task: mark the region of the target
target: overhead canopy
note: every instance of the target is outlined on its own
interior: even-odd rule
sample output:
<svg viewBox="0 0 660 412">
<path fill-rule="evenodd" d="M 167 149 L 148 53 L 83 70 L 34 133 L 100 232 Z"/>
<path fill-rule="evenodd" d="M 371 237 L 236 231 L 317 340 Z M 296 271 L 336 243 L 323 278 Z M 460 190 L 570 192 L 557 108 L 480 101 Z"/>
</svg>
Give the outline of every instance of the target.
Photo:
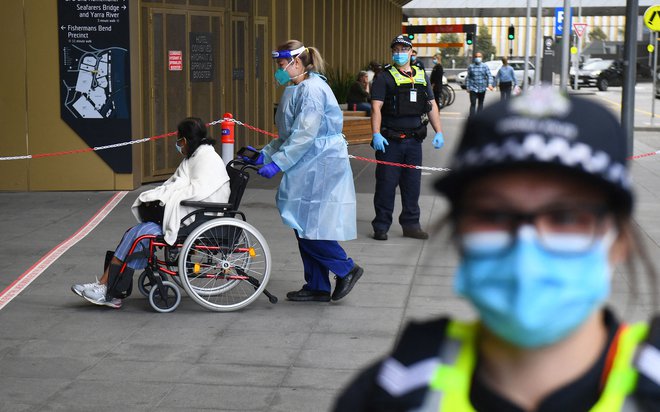
<svg viewBox="0 0 660 412">
<path fill-rule="evenodd" d="M 524 17 L 526 13 L 527 0 L 481 0 L 477 2 L 473 0 L 412 0 L 402 7 L 405 21 L 407 17 Z M 572 0 L 571 5 L 574 14 L 577 14 L 577 9 L 580 5 L 582 16 L 626 15 L 626 0 Z M 543 16 L 554 16 L 555 8 L 564 6 L 563 0 L 542 0 Z M 659 0 L 639 0 L 639 14 L 643 15 L 647 8 L 655 4 Z M 537 1 L 532 0 L 531 4 L 535 14 Z M 476 2 L 479 7 L 474 7 Z"/>
</svg>

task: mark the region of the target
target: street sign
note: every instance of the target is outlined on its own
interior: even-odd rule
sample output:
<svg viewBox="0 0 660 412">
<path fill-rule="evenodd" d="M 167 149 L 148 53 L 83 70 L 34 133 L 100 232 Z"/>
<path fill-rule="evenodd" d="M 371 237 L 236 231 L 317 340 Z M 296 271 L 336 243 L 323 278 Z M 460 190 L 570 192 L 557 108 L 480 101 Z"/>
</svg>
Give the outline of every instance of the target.
<svg viewBox="0 0 660 412">
<path fill-rule="evenodd" d="M 650 7 L 645 11 L 643 19 L 646 26 L 652 31 L 660 31 L 660 5 L 655 5 Z"/>
<path fill-rule="evenodd" d="M 563 7 L 556 7 L 555 10 L 554 23 L 555 21 L 555 36 L 563 36 L 563 29 L 564 11 Z M 569 27 L 571 26 L 572 18 L 572 13 L 571 16 L 571 20 L 569 23 Z"/>
<path fill-rule="evenodd" d="M 579 39 L 580 39 L 585 32 L 588 25 L 586 24 L 588 23 L 573 23 L 573 27 L 575 32 Z"/>
</svg>

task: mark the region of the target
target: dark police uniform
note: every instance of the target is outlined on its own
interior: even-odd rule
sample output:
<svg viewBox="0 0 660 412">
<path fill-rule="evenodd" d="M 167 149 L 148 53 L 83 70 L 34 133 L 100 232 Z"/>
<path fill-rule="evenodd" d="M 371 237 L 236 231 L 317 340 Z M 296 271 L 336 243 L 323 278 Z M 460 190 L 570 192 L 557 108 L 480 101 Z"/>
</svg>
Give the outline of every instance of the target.
<svg viewBox="0 0 660 412">
<path fill-rule="evenodd" d="M 374 79 L 371 91 L 372 100 L 383 100 L 381 128 L 380 132 L 388 141 L 385 152 L 379 151 L 375 152 L 376 160 L 414 165 L 422 165 L 422 141 L 426 137 L 427 127 L 422 121 L 421 115 L 430 111 L 431 107 L 430 103 L 434 98 L 429 80 L 423 71 L 414 66 L 410 66 L 415 73 L 404 73 L 389 64 L 380 75 Z M 402 211 L 399 217 L 399 222 L 402 227 L 414 230 L 420 228 L 419 218 L 420 216 L 419 201 L 421 178 L 421 170 L 377 164 L 376 169 L 376 185 L 374 198 L 375 216 L 372 225 L 375 232 L 387 233 L 391 225 L 397 184 L 401 192 L 402 204 Z"/>
<path fill-rule="evenodd" d="M 377 412 L 429 411 L 524 412 L 520 407 L 494 390 L 473 371 L 468 374 L 470 378 L 461 392 L 462 406 L 448 405 L 449 392 L 439 397 L 433 395 L 441 392 L 430 381 L 435 377 L 434 368 L 423 368 L 423 364 L 431 364 L 444 356 L 457 353 L 456 341 L 450 340 L 448 331 L 451 320 L 446 317 L 435 320 L 408 324 L 390 356 L 372 365 L 357 375 L 336 400 L 333 411 Z M 570 383 L 547 395 L 536 408 L 537 412 L 573 411 L 642 412 L 660 411 L 660 384 L 657 374 L 648 372 L 655 370 L 655 365 L 648 357 L 640 356 L 640 349 L 653 352 L 660 349 L 660 318 L 656 317 L 650 323 L 648 333 L 640 335 L 642 342 L 632 341 L 637 350 L 632 362 L 621 362 L 623 375 L 616 369 L 616 361 L 623 353 L 624 333 L 637 326 L 620 324 L 612 312 L 606 309 L 603 314 L 603 321 L 607 329 L 608 341 L 595 363 L 586 371 Z M 612 407 L 612 398 L 625 398 L 623 408 Z M 461 386 L 458 375 L 450 375 L 455 378 L 449 387 L 454 388 Z M 632 388 L 619 379 L 622 375 L 632 378 Z M 451 366 L 441 360 L 434 363 L 446 368 Z M 476 355 L 475 371 L 481 367 L 479 359 Z M 419 378 L 430 371 L 428 379 Z M 618 393 L 622 388 L 628 393 Z M 444 350 L 448 344 L 452 350 Z"/>
</svg>

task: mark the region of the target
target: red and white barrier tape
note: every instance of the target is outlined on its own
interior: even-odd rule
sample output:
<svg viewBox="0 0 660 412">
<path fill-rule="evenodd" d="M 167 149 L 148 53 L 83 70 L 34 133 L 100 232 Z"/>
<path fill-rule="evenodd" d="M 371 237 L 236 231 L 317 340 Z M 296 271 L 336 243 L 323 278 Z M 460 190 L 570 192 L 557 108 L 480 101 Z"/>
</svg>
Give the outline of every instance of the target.
<svg viewBox="0 0 660 412">
<path fill-rule="evenodd" d="M 31 155 L 0 157 L 0 161 L 18 160 L 33 159 L 56 156 L 97 151 L 115 148 L 129 145 L 138 144 L 171 136 L 175 136 L 178 132 L 170 132 L 163 134 L 141 139 L 124 142 L 108 145 L 68 151 L 64 151 Z M 399 167 L 410 168 L 432 171 L 450 171 L 450 168 L 430 167 L 389 162 L 368 158 L 351 155 L 348 157 L 363 161 Z M 233 118 L 226 118 L 212 121 L 206 125 L 212 126 L 220 123 L 224 121 L 230 121 L 253 131 L 270 136 L 274 138 L 278 138 L 277 134 L 250 125 Z M 660 150 L 656 151 L 628 157 L 629 161 L 660 154 Z"/>
</svg>

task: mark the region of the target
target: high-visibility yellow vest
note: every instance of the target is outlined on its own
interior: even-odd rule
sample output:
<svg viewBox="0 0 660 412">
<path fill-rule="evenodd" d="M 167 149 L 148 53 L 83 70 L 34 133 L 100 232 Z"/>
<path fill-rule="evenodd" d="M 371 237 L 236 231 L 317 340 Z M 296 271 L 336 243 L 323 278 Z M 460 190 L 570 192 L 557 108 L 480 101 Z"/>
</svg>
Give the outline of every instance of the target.
<svg viewBox="0 0 660 412">
<path fill-rule="evenodd" d="M 403 75 L 393 66 L 389 68 L 389 73 L 393 76 L 395 83 L 397 87 L 406 84 L 410 84 L 426 86 L 427 85 L 424 70 L 418 68 L 414 66 L 410 66 L 414 73 L 412 78 Z"/>
<path fill-rule="evenodd" d="M 476 340 L 477 324 L 449 321 L 446 332 L 446 339 L 440 354 L 440 362 L 431 376 L 429 387 L 424 404 L 418 411 L 436 411 L 469 412 L 475 411 L 470 402 L 469 397 L 471 381 L 476 361 Z M 641 323 L 628 326 L 624 326 L 620 333 L 613 362 L 600 398 L 590 412 L 609 412 L 620 411 L 633 412 L 637 410 L 631 397 L 637 383 L 638 373 L 633 364 L 633 358 L 640 343 L 644 340 L 648 333 L 648 325 Z"/>
<path fill-rule="evenodd" d="M 425 113 L 428 113 L 431 109 L 427 92 L 427 83 L 424 71 L 412 65 L 413 76 L 409 77 L 401 74 L 395 67 L 390 67 L 387 71 L 393 78 L 395 83 L 395 87 L 394 91 L 386 95 L 383 107 L 383 114 L 392 117 L 420 116 Z"/>
</svg>

